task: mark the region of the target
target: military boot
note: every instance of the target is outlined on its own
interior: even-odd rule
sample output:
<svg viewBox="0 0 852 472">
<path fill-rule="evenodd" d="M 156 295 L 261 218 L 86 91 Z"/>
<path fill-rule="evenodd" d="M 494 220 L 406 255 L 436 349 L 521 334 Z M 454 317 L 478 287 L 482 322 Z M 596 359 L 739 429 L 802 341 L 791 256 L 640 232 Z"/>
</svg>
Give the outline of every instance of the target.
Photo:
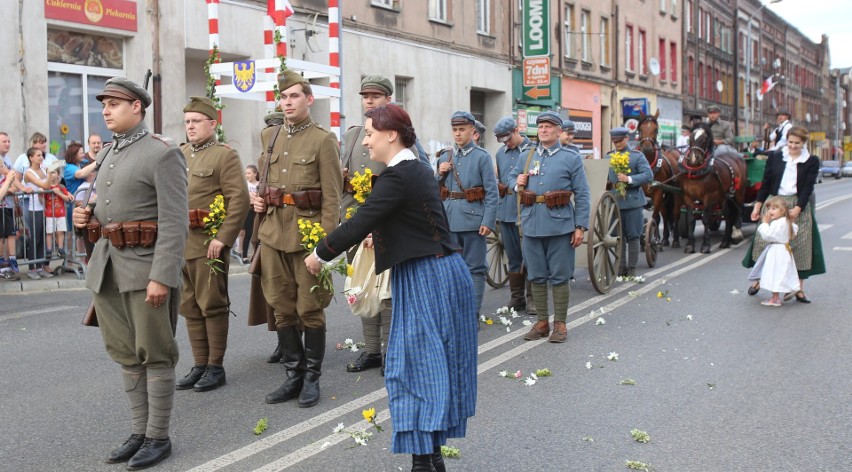
<svg viewBox="0 0 852 472">
<path fill-rule="evenodd" d="M 567 337 L 567 328 L 566 324 L 570 293 L 570 289 L 569 282 L 552 286 L 554 305 L 554 327 L 548 342 L 557 343 L 564 343 Z"/>
<path fill-rule="evenodd" d="M 304 384 L 301 392 L 299 396 L 299 407 L 305 408 L 315 406 L 320 400 L 320 390 L 319 381 L 325 352 L 326 342 L 326 333 L 325 326 L 321 328 L 305 328 L 305 351 L 306 371 L 304 377 Z"/>
<path fill-rule="evenodd" d="M 176 382 L 175 388 L 178 390 L 184 390 L 191 389 L 202 377 L 206 371 L 208 365 L 199 364 L 195 364 L 191 369 L 189 373 L 181 379 Z"/>
<path fill-rule="evenodd" d="M 192 387 L 195 392 L 204 392 L 213 390 L 225 384 L 226 382 L 226 377 L 224 367 L 211 364 L 207 366 L 207 367 L 201 379 Z"/>
<path fill-rule="evenodd" d="M 266 396 L 265 401 L 269 404 L 274 404 L 284 402 L 298 396 L 303 388 L 304 376 L 304 351 L 300 332 L 296 326 L 289 326 L 284 328 L 278 328 L 277 332 L 283 356 L 281 362 L 285 365 L 287 379 L 279 388 Z"/>
<path fill-rule="evenodd" d="M 446 468 L 442 454 L 440 445 L 435 447 L 431 455 L 431 459 L 432 465 L 436 472 L 446 472 Z"/>
<path fill-rule="evenodd" d="M 432 456 L 429 454 L 418 455 L 414 454 L 416 455 L 412 455 L 412 467 L 411 472 L 436 472 L 436 470 L 432 463 Z"/>
<path fill-rule="evenodd" d="M 507 306 L 518 311 L 526 310 L 527 304 L 524 297 L 525 281 L 525 277 L 523 273 L 509 273 L 508 278 L 510 289 L 511 298 Z"/>
</svg>

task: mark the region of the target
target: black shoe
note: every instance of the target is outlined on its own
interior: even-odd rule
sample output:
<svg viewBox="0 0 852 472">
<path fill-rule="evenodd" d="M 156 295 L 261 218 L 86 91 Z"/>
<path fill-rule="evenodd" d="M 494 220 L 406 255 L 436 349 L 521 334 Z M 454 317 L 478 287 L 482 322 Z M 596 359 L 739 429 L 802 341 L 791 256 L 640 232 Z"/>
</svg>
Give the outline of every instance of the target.
<svg viewBox="0 0 852 472">
<path fill-rule="evenodd" d="M 198 364 L 192 367 L 191 371 L 186 376 L 181 379 L 177 381 L 175 386 L 176 390 L 184 390 L 191 389 L 199 381 L 206 371 L 207 366 Z"/>
<path fill-rule="evenodd" d="M 283 356 L 282 354 L 280 342 L 276 347 L 274 351 L 267 359 L 267 363 L 277 363 L 281 362 Z"/>
<path fill-rule="evenodd" d="M 347 372 L 360 372 L 369 369 L 382 367 L 382 356 L 378 353 L 373 353 L 363 352 L 354 363 L 349 363 L 346 368 Z"/>
<path fill-rule="evenodd" d="M 171 443 L 169 438 L 161 439 L 145 438 L 144 442 L 136 454 L 128 460 L 127 470 L 138 470 L 147 468 L 157 464 L 170 455 L 171 451 Z"/>
<path fill-rule="evenodd" d="M 440 446 L 435 446 L 434 451 L 431 455 L 431 462 L 436 472 L 446 472 L 446 468 L 442 454 Z"/>
<path fill-rule="evenodd" d="M 748 287 L 747 294 L 751 296 L 757 294 L 760 289 L 760 285 L 759 281 Z"/>
<path fill-rule="evenodd" d="M 436 472 L 435 468 L 432 464 L 432 458 L 430 454 L 424 454 L 422 455 L 412 455 L 412 467 L 411 472 Z"/>
<path fill-rule="evenodd" d="M 105 462 L 110 464 L 126 462 L 141 448 L 145 439 L 145 434 L 132 434 L 121 446 L 111 451 Z"/>
<path fill-rule="evenodd" d="M 208 365 L 202 377 L 194 384 L 193 389 L 196 392 L 204 392 L 216 389 L 226 383 L 226 377 L 225 372 L 222 366 Z"/>
</svg>

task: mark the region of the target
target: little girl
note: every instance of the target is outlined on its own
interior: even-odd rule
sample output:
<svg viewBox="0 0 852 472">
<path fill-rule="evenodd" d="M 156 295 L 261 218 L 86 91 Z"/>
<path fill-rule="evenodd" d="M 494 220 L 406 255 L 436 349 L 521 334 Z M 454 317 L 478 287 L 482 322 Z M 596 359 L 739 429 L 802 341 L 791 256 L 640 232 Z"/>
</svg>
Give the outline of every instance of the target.
<svg viewBox="0 0 852 472">
<path fill-rule="evenodd" d="M 763 305 L 777 307 L 783 305 L 779 293 L 797 292 L 801 288 L 792 252 L 789 243 L 798 231 L 797 225 L 793 223 L 789 216 L 789 206 L 785 200 L 777 196 L 768 199 L 764 205 L 766 210 L 761 223 L 756 230 L 767 243 L 766 247 L 759 257 L 749 276 L 750 281 L 760 280 L 761 287 L 771 291 L 772 297 L 760 303 Z"/>
</svg>

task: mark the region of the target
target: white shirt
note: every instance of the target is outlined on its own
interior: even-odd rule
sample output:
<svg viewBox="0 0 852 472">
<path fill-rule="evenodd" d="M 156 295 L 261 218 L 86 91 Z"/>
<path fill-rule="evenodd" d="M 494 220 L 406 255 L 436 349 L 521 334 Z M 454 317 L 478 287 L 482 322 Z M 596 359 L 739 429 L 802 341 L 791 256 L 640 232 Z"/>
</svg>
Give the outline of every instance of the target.
<svg viewBox="0 0 852 472">
<path fill-rule="evenodd" d="M 409 160 L 413 160 L 418 159 L 409 148 L 405 148 L 395 155 L 387 165 L 389 167 L 394 166 L 404 161 Z"/>
<path fill-rule="evenodd" d="M 25 152 L 19 156 L 16 160 L 14 164 L 14 169 L 19 175 L 23 175 L 30 166 L 29 160 Z M 58 158 L 52 154 L 46 152 L 44 160 L 41 167 L 46 170 L 49 165 L 54 162 L 58 160 Z"/>
<path fill-rule="evenodd" d="M 807 150 L 803 148 L 799 157 L 794 159 L 789 155 L 789 149 L 785 146 L 782 151 L 783 155 L 783 159 L 786 165 L 779 188 L 778 195 L 786 196 L 787 195 L 797 195 L 797 165 L 800 163 L 804 163 L 810 156 Z"/>
<path fill-rule="evenodd" d="M 778 150 L 787 145 L 787 135 L 788 131 L 792 128 L 792 123 L 788 120 L 786 120 L 780 125 L 771 133 L 770 138 L 771 140 L 775 141 L 775 145 L 768 150 Z M 780 136 L 777 136 L 778 132 L 780 128 Z"/>
</svg>

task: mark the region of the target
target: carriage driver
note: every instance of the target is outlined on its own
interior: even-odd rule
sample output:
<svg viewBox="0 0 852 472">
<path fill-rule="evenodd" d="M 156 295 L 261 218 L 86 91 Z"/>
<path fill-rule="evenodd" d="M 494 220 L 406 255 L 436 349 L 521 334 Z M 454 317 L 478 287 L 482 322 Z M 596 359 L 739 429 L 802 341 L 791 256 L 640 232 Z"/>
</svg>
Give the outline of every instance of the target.
<svg viewBox="0 0 852 472">
<path fill-rule="evenodd" d="M 563 120 L 554 111 L 545 111 L 538 116 L 536 121 L 540 140 L 538 146 L 523 154 L 509 177 L 509 186 L 517 191 L 520 204 L 520 219 L 523 236 L 522 247 L 538 320 L 524 337 L 525 340 L 536 340 L 550 335 L 549 342 L 562 343 L 567 339 L 567 328 L 566 323 L 570 292 L 569 281 L 573 275 L 575 250 L 583 241 L 590 214 L 590 193 L 582 158 L 577 151 L 560 146 L 559 139 Z M 548 283 L 552 286 L 554 310 L 554 325 L 552 335 L 550 331 L 548 309 Z"/>
<path fill-rule="evenodd" d="M 720 119 L 721 108 L 715 105 L 708 106 L 708 124 L 713 135 L 715 148 L 714 155 L 729 154 L 737 154 L 734 144 L 734 137 L 731 124 L 728 122 Z"/>
<path fill-rule="evenodd" d="M 628 143 L 629 130 L 624 127 L 617 127 L 610 131 L 611 140 L 615 149 L 606 154 L 609 158 L 615 153 L 629 152 L 629 174 L 621 173 L 616 174 L 610 166 L 608 181 L 612 183 L 621 182 L 627 182 L 626 195 L 622 197 L 617 191 L 613 192 L 618 205 L 625 237 L 622 243 L 623 248 L 619 276 L 634 276 L 639 254 L 640 241 L 643 225 L 643 208 L 646 203 L 646 198 L 642 187 L 653 180 L 653 172 L 645 156 L 638 151 L 629 148 Z"/>
</svg>

